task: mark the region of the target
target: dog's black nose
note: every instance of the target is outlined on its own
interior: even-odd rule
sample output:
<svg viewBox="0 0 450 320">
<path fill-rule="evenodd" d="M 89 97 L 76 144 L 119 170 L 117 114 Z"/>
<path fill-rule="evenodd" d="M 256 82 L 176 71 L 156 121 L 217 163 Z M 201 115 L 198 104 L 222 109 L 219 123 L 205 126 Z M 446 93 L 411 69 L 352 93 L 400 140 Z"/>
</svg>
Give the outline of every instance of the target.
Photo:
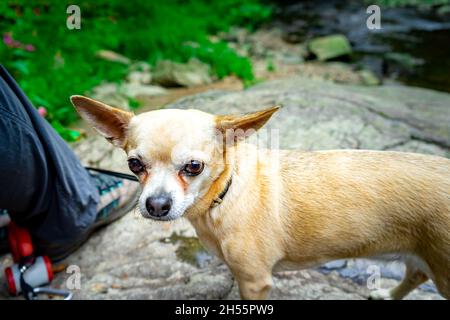
<svg viewBox="0 0 450 320">
<path fill-rule="evenodd" d="M 168 195 L 160 195 L 156 196 L 152 196 L 146 199 L 146 208 L 148 212 L 151 216 L 158 217 L 162 217 L 167 215 L 171 209 L 172 201 L 171 197 Z"/>
</svg>

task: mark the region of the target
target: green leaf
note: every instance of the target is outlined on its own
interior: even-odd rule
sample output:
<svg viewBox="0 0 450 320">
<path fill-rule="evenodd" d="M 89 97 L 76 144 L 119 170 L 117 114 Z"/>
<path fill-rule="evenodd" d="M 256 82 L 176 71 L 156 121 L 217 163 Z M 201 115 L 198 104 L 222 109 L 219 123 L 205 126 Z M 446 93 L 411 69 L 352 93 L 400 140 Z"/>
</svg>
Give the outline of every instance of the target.
<svg viewBox="0 0 450 320">
<path fill-rule="evenodd" d="M 24 60 L 18 60 L 11 63 L 10 62 L 10 66 L 18 71 L 23 75 L 28 75 L 30 74 L 29 67 L 29 62 Z"/>
</svg>

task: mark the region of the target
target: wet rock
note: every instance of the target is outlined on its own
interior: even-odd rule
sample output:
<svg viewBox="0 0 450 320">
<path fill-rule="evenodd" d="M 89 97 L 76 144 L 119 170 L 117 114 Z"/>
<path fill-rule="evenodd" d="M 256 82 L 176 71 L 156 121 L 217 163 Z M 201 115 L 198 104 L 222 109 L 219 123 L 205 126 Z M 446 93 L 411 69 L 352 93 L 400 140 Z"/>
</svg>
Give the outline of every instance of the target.
<svg viewBox="0 0 450 320">
<path fill-rule="evenodd" d="M 213 260 L 213 256 L 207 252 L 207 251 L 201 244 L 197 237 L 187 237 L 174 233 L 168 238 L 161 239 L 161 242 L 166 243 L 178 244 L 178 248 L 176 250 L 177 257 L 181 260 L 201 268 L 205 267 L 207 264 Z"/>
<path fill-rule="evenodd" d="M 363 84 L 370 86 L 375 86 L 380 84 L 380 80 L 372 71 L 368 70 L 359 70 L 358 73 L 360 77 Z"/>
<path fill-rule="evenodd" d="M 416 58 L 408 54 L 404 53 L 392 52 L 388 52 L 390 53 L 385 54 L 385 58 L 393 62 L 401 64 L 403 67 L 411 70 L 416 67 L 422 65 L 426 62 L 422 59 Z"/>
<path fill-rule="evenodd" d="M 331 272 L 331 271 L 345 268 L 347 265 L 347 260 L 334 260 L 336 261 L 332 261 L 325 264 L 318 268 L 322 271 L 325 273 Z"/>
<path fill-rule="evenodd" d="M 163 86 L 182 86 L 191 87 L 210 83 L 212 80 L 210 76 L 210 68 L 208 65 L 201 62 L 196 59 L 191 59 L 188 63 L 184 64 L 165 60 L 158 62 L 154 70 L 153 77 L 153 82 Z"/>
<path fill-rule="evenodd" d="M 309 43 L 308 47 L 311 53 L 313 53 L 318 59 L 322 61 L 341 57 L 351 55 L 352 51 L 350 44 L 347 38 L 343 35 L 331 35 L 312 39 Z"/>
<path fill-rule="evenodd" d="M 437 9 L 436 13 L 441 16 L 450 16 L 450 6 L 448 3 L 447 5 L 443 5 Z"/>
</svg>

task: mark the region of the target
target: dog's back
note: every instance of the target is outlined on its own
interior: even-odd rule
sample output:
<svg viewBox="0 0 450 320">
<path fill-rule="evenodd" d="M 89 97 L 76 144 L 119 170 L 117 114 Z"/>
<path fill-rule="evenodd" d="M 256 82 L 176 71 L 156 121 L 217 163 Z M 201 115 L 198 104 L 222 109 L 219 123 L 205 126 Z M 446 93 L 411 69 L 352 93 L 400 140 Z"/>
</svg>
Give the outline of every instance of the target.
<svg viewBox="0 0 450 320">
<path fill-rule="evenodd" d="M 352 150 L 337 150 L 335 151 L 305 152 L 286 151 L 281 153 L 281 165 L 280 169 L 283 191 L 290 194 L 283 198 L 283 208 L 290 208 L 284 220 L 286 226 L 295 226 L 296 233 L 287 233 L 292 247 L 286 251 L 299 253 L 291 255 L 288 259 L 306 262 L 309 260 L 324 261 L 332 259 L 394 252 L 415 254 L 425 261 L 432 273 L 431 277 L 442 292 L 449 295 L 450 276 L 448 270 L 450 266 L 450 160 L 439 157 L 408 153 Z"/>
</svg>

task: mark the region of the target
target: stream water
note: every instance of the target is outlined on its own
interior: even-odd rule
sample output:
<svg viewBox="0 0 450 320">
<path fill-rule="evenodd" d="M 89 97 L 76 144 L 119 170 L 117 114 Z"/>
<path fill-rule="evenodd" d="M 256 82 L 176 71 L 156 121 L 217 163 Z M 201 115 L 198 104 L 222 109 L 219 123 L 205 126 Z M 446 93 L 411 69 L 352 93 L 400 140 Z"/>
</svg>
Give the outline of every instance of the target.
<svg viewBox="0 0 450 320">
<path fill-rule="evenodd" d="M 278 7 L 273 25 L 283 30 L 287 41 L 297 43 L 304 42 L 314 37 L 338 33 L 346 35 L 350 41 L 354 52 L 349 62 L 359 67 L 367 68 L 375 72 L 378 76 L 400 82 L 409 85 L 450 92 L 450 14 L 438 14 L 436 10 L 412 8 L 381 8 L 381 30 L 369 30 L 366 26 L 366 21 L 369 16 L 366 12 L 367 3 L 355 0 L 345 1 L 331 0 L 329 1 L 283 1 L 278 3 Z"/>
</svg>

